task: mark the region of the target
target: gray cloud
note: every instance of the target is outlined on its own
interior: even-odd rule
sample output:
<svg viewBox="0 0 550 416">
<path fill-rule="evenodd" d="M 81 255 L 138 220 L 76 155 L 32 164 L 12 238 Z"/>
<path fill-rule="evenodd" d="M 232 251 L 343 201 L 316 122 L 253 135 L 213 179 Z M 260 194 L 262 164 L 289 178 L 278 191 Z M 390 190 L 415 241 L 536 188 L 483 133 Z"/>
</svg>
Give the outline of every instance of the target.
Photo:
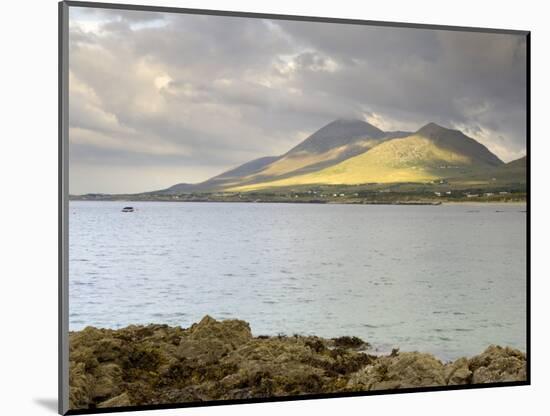
<svg viewBox="0 0 550 416">
<path fill-rule="evenodd" d="M 166 14 L 150 12 L 70 8 L 70 162 L 72 175 L 70 192 L 119 192 L 155 189 L 179 182 L 196 182 L 256 157 L 283 153 L 318 128 L 338 117 L 361 117 L 386 130 L 415 129 L 430 121 L 461 129 L 485 144 L 505 161 L 525 153 L 526 96 L 525 40 L 522 36 L 303 22 L 275 21 L 244 18 Z"/>
</svg>

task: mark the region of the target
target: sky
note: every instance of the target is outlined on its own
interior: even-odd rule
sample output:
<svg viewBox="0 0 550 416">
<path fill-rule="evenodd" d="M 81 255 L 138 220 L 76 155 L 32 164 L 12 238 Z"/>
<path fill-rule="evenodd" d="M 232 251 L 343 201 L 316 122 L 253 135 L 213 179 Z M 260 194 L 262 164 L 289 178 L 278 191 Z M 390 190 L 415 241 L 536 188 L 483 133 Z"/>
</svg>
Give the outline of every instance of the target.
<svg viewBox="0 0 550 416">
<path fill-rule="evenodd" d="M 320 128 L 337 118 L 355 118 L 364 120 L 384 130 L 415 131 L 430 121 L 460 130 L 484 144 L 504 161 L 511 161 L 526 154 L 526 45 L 524 36 L 436 30 L 179 14 L 69 7 L 69 190 L 71 194 L 97 193 L 129 193 L 163 189 L 178 183 L 196 183 L 255 158 L 282 154 Z"/>
</svg>

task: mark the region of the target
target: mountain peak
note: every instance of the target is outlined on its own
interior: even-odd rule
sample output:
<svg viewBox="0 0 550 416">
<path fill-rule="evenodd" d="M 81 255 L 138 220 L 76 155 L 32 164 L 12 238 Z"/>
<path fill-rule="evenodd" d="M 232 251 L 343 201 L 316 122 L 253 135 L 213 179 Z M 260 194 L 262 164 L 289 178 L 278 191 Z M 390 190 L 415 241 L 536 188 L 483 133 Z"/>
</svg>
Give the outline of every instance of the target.
<svg viewBox="0 0 550 416">
<path fill-rule="evenodd" d="M 415 135 L 421 136 L 427 139 L 441 147 L 459 154 L 467 155 L 473 160 L 495 166 L 503 164 L 501 160 L 482 144 L 458 130 L 446 128 L 432 122 L 430 122 L 418 130 Z"/>
<path fill-rule="evenodd" d="M 382 135 L 385 133 L 373 125 L 365 121 L 359 119 L 351 118 L 339 118 L 334 120 L 315 132 L 314 135 L 321 132 L 325 133 L 340 134 L 344 133 L 347 134 L 351 133 L 354 134 L 362 135 L 366 133 L 372 135 Z"/>
<path fill-rule="evenodd" d="M 287 153 L 288 154 L 295 152 L 305 151 L 316 153 L 321 153 L 336 147 L 349 144 L 355 140 L 360 138 L 369 139 L 381 139 L 385 137 L 385 133 L 376 127 L 364 121 L 357 119 L 349 119 L 341 118 L 333 121 L 318 130 L 301 143 Z"/>
<path fill-rule="evenodd" d="M 344 124 L 348 125 L 367 124 L 371 125 L 370 124 L 362 120 L 355 118 L 351 118 L 341 117 L 343 118 L 338 118 L 327 124 L 327 126 L 332 125 L 338 125 L 338 124 L 342 125 Z"/>
<path fill-rule="evenodd" d="M 419 129 L 416 133 L 417 134 L 425 136 L 430 136 L 434 134 L 439 134 L 444 132 L 453 131 L 453 130 L 444 127 L 437 124 L 433 122 L 430 122 Z"/>
<path fill-rule="evenodd" d="M 182 193 L 224 190 L 234 191 L 261 189 L 269 187 L 314 184 L 345 184 L 421 182 L 451 175 L 471 174 L 501 166 L 506 177 L 517 173 L 525 176 L 526 157 L 505 164 L 483 144 L 455 129 L 449 129 L 431 121 L 414 133 L 397 131 L 385 132 L 366 122 L 358 119 L 339 118 L 325 125 L 296 146 L 281 156 L 259 158 L 232 169 L 199 184 L 179 184 L 162 192 L 169 193 Z"/>
</svg>

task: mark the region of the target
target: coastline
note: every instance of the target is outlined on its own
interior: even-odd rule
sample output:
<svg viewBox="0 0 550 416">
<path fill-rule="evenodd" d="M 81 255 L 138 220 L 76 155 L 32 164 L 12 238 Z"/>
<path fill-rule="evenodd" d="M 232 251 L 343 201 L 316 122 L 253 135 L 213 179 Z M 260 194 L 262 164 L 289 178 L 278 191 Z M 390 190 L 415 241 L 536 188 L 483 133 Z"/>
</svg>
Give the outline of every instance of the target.
<svg viewBox="0 0 550 416">
<path fill-rule="evenodd" d="M 526 205 L 528 200 L 478 200 L 474 201 L 468 200 L 444 200 L 424 201 L 420 200 L 386 201 L 341 201 L 331 200 L 327 201 L 315 200 L 248 200 L 215 200 L 211 199 L 207 200 L 202 199 L 186 200 L 162 199 L 98 199 L 74 198 L 69 199 L 70 202 L 79 201 L 85 201 L 92 202 L 96 201 L 115 202 L 162 202 L 185 203 L 236 203 L 259 204 L 265 203 L 280 204 L 306 204 L 329 205 L 402 205 L 425 206 L 454 205 Z"/>
<path fill-rule="evenodd" d="M 474 206 L 497 205 L 510 205 L 527 206 L 527 199 L 522 201 L 505 201 L 507 202 L 499 201 L 448 201 L 442 202 L 442 205 L 465 205 L 470 206 L 468 205 Z"/>
<path fill-rule="evenodd" d="M 201 321 L 186 329 L 155 324 L 144 326 L 133 325 L 120 329 L 101 329 L 90 327 L 69 333 L 70 353 L 70 409 L 78 409 L 221 400 L 258 398 L 426 387 L 526 381 L 526 355 L 517 349 L 491 345 L 474 357 L 458 359 L 445 363 L 429 353 L 393 351 L 385 355 L 370 354 L 368 343 L 352 335 L 330 339 L 313 336 L 253 336 L 249 324 L 240 320 L 224 320 L 220 322 L 206 315 Z"/>
</svg>

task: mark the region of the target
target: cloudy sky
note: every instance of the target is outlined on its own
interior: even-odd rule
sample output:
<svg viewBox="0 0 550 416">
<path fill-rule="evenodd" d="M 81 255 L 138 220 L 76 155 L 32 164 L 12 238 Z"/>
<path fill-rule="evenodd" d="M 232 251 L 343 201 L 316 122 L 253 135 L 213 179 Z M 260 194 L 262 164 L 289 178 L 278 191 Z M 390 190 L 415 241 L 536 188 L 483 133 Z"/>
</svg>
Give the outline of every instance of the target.
<svg viewBox="0 0 550 416">
<path fill-rule="evenodd" d="M 321 127 L 337 118 L 360 118 L 384 130 L 416 130 L 430 121 L 461 130 L 484 144 L 506 162 L 525 154 L 526 93 L 525 38 L 518 35 L 468 33 L 462 32 L 226 17 L 171 14 L 70 7 L 69 49 L 70 85 L 69 98 L 70 192 L 74 194 L 93 192 L 120 193 L 161 189 L 180 182 L 197 182 L 257 157 L 282 154 Z"/>
</svg>

